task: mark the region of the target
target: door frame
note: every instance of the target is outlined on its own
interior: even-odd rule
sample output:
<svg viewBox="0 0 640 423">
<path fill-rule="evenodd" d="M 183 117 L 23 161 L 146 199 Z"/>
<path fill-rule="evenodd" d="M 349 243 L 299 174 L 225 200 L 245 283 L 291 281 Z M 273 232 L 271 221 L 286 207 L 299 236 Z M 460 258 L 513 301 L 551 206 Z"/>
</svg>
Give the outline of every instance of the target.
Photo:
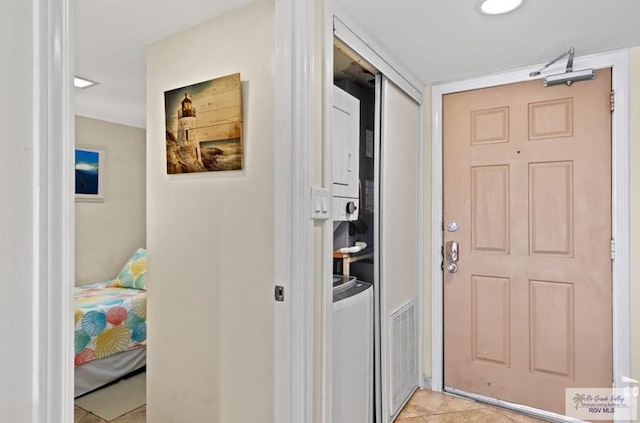
<svg viewBox="0 0 640 423">
<path fill-rule="evenodd" d="M 73 78 L 75 66 L 74 14 L 74 2 L 70 0 L 36 0 L 32 2 L 32 46 L 34 59 L 32 81 L 33 101 L 33 175 L 31 191 L 33 196 L 33 233 L 32 304 L 31 311 L 33 322 L 32 342 L 34 346 L 31 408 L 33 421 L 52 423 L 73 421 L 73 337 L 73 291 L 75 276 L 75 206 L 74 181 L 75 115 Z"/>
<path fill-rule="evenodd" d="M 73 422 L 73 364 L 71 360 L 73 348 L 73 299 L 75 246 L 73 157 L 75 147 L 73 85 L 75 51 L 74 28 L 74 2 L 70 0 L 35 0 L 32 23 L 34 38 L 34 122 L 34 176 L 32 190 L 34 196 L 33 307 L 34 332 L 32 336 L 37 345 L 32 384 L 34 394 L 33 415 L 39 422 Z M 275 306 L 274 420 L 278 422 L 312 422 L 313 398 L 313 292 L 307 276 L 312 273 L 313 262 L 304 255 L 312 245 L 304 216 L 310 207 L 307 201 L 309 164 L 312 154 L 311 148 L 304 148 L 307 132 L 314 119 L 313 98 L 313 72 L 308 65 L 313 63 L 313 1 L 282 0 L 276 2 L 276 20 L 277 84 L 281 89 L 276 99 L 276 150 L 287 153 L 297 139 L 293 162 L 304 163 L 285 174 L 276 171 L 275 195 L 281 200 L 277 202 L 275 248 L 282 247 L 293 253 L 286 261 L 276 260 L 276 281 L 286 287 L 288 300 Z M 308 249 L 290 247 L 298 240 Z M 291 88 L 291 77 L 295 76 L 297 83 Z"/>
<path fill-rule="evenodd" d="M 73 0 L 34 0 L 32 21 L 34 69 L 33 82 L 33 156 L 34 170 L 33 187 L 33 286 L 33 340 L 38 346 L 34 354 L 32 386 L 34 395 L 31 407 L 34 420 L 45 423 L 71 423 L 74 417 L 73 394 L 74 382 L 72 357 L 73 353 L 73 294 L 75 267 L 75 204 L 74 185 L 75 115 L 73 79 L 75 67 L 74 4 Z M 276 36 L 276 84 L 279 88 L 276 98 L 276 149 L 281 157 L 292 156 L 291 163 L 299 163 L 285 173 L 284 168 L 276 172 L 275 189 L 276 202 L 275 251 L 290 251 L 292 255 L 276 254 L 275 273 L 276 283 L 286 286 L 287 302 L 276 303 L 274 315 L 275 360 L 274 389 L 274 422 L 313 422 L 313 288 L 310 282 L 313 270 L 313 260 L 308 253 L 313 247 L 308 220 L 310 205 L 307 200 L 313 150 L 307 141 L 315 118 L 313 90 L 314 30 L 314 1 L 283 0 L 275 2 Z"/>
<path fill-rule="evenodd" d="M 629 54 L 628 49 L 576 58 L 574 62 L 574 68 L 612 68 L 612 88 L 615 93 L 615 111 L 612 115 L 612 234 L 615 243 L 615 259 L 612 263 L 613 307 L 613 376 L 616 387 L 628 386 L 630 375 L 630 338 L 629 279 L 630 264 L 629 237 L 629 184 Z M 543 65 L 534 65 L 487 76 L 435 85 L 432 90 L 432 179 L 432 236 L 431 240 L 432 264 L 432 390 L 441 392 L 444 386 L 443 367 L 443 335 L 443 273 L 437 263 L 441 262 L 440 248 L 442 244 L 443 198 L 442 97 L 447 94 L 538 79 L 564 70 L 563 64 L 558 64 L 535 78 L 529 78 L 529 73 L 538 70 Z"/>
<path fill-rule="evenodd" d="M 275 302 L 274 321 L 274 423 L 314 422 L 315 381 L 314 376 L 314 342 L 316 325 L 314 275 L 314 224 L 309 218 L 311 212 L 310 191 L 314 172 L 315 118 L 315 91 L 316 71 L 314 61 L 316 54 L 315 37 L 316 13 L 314 0 L 275 0 L 275 48 L 276 64 L 275 79 L 276 87 L 275 106 L 275 154 L 284 164 L 275 173 L 274 195 L 275 199 L 274 239 L 275 263 L 275 284 L 284 287 L 285 301 Z"/>
</svg>

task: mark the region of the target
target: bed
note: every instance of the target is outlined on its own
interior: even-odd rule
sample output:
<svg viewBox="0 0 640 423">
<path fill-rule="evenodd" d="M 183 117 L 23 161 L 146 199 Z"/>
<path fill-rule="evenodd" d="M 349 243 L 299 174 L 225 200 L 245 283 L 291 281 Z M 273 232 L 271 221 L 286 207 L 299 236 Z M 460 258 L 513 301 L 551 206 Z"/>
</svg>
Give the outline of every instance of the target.
<svg viewBox="0 0 640 423">
<path fill-rule="evenodd" d="M 147 293 L 144 278 L 146 271 L 146 251 L 141 253 L 139 249 L 127 263 L 116 279 L 104 282 L 75 287 L 75 307 L 74 311 L 75 335 L 74 347 L 75 385 L 74 397 L 77 397 L 118 379 L 146 365 L 146 329 Z M 141 260 L 144 260 L 144 269 L 141 269 Z"/>
</svg>

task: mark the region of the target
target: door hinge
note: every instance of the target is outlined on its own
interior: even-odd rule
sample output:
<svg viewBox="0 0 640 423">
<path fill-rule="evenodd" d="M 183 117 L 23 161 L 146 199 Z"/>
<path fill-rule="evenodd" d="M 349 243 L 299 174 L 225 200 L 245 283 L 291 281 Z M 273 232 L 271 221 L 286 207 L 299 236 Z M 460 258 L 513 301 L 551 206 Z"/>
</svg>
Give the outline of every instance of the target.
<svg viewBox="0 0 640 423">
<path fill-rule="evenodd" d="M 615 94 L 614 90 L 611 90 L 610 97 L 610 108 L 611 112 L 615 111 Z"/>
<path fill-rule="evenodd" d="M 615 240 L 613 239 L 611 239 L 611 259 L 614 260 L 615 260 Z"/>
</svg>

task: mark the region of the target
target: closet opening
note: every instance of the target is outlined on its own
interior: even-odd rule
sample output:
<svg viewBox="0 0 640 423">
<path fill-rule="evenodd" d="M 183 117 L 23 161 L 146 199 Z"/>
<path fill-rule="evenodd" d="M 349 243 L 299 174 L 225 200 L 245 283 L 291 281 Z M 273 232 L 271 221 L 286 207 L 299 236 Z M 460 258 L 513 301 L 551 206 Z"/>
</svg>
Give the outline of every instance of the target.
<svg viewBox="0 0 640 423">
<path fill-rule="evenodd" d="M 421 227 L 420 216 L 421 95 L 402 75 L 335 17 L 332 54 L 331 103 L 329 165 L 332 181 L 332 289 L 325 291 L 325 301 L 332 303 L 326 310 L 328 356 L 327 377 L 330 381 L 326 394 L 331 400 L 327 412 L 335 423 L 347 422 L 388 423 L 393 421 L 420 383 L 420 328 L 419 319 L 420 244 L 418 235 Z"/>
<path fill-rule="evenodd" d="M 333 193 L 333 258 L 332 369 L 332 422 L 348 421 L 374 422 L 380 400 L 376 387 L 380 382 L 380 367 L 379 326 L 379 283 L 377 265 L 378 210 L 377 206 L 378 148 L 375 134 L 377 130 L 376 117 L 378 79 L 379 71 L 335 37 L 333 51 L 333 90 L 331 150 Z"/>
</svg>

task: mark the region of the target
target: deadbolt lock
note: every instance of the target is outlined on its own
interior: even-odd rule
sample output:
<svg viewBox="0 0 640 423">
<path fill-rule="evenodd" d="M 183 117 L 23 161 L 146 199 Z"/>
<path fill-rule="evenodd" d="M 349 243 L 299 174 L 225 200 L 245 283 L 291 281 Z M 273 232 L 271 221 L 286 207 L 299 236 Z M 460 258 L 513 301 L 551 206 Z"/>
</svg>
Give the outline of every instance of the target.
<svg viewBox="0 0 640 423">
<path fill-rule="evenodd" d="M 447 263 L 447 269 L 449 273 L 456 273 L 458 269 L 458 265 L 457 263 L 459 259 L 459 247 L 457 241 L 450 241 L 445 244 L 445 259 Z"/>
</svg>

